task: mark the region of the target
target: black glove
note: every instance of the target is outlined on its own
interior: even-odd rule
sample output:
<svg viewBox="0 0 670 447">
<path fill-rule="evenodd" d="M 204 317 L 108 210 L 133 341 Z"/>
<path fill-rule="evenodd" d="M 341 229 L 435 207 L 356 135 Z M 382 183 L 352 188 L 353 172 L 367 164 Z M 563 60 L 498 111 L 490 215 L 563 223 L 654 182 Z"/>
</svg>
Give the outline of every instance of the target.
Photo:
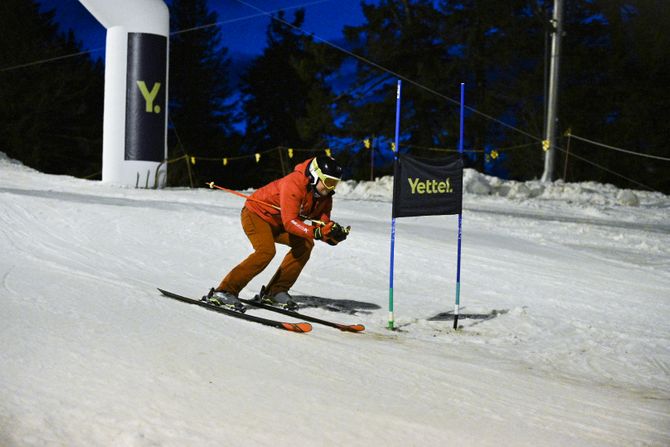
<svg viewBox="0 0 670 447">
<path fill-rule="evenodd" d="M 350 227 L 344 227 L 332 221 L 324 225 L 315 227 L 314 232 L 314 239 L 318 240 L 322 240 L 327 243 L 331 245 L 336 245 L 346 239 L 350 231 Z"/>
<path fill-rule="evenodd" d="M 351 227 L 342 227 L 339 223 L 334 223 L 329 233 L 329 239 L 336 241 L 338 243 L 344 241 L 347 237 L 350 231 Z"/>
</svg>

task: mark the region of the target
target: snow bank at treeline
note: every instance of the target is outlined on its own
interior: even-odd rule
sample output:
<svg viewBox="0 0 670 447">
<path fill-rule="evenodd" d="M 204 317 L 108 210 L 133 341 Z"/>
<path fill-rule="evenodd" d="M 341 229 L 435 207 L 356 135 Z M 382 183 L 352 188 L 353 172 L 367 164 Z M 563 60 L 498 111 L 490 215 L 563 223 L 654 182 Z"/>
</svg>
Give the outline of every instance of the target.
<svg viewBox="0 0 670 447">
<path fill-rule="evenodd" d="M 520 201 L 532 199 L 557 201 L 572 204 L 603 206 L 621 206 L 636 207 L 646 203 L 666 202 L 669 197 L 661 193 L 637 190 L 620 189 L 613 185 L 594 182 L 567 183 L 560 180 L 552 182 L 543 182 L 536 180 L 523 182 L 503 179 L 482 174 L 472 169 L 464 169 L 464 195 L 500 197 Z M 384 176 L 372 181 L 360 181 L 350 180 L 341 182 L 337 189 L 339 197 L 345 197 L 353 199 L 365 199 L 391 201 L 393 188 L 393 176 Z M 25 172 L 37 172 L 8 156 L 0 150 L 0 165 L 13 165 L 14 169 L 19 169 Z"/>
<path fill-rule="evenodd" d="M 624 189 L 620 189 L 612 185 L 593 182 L 567 183 L 560 180 L 552 182 L 543 182 L 536 180 L 523 182 L 503 179 L 482 174 L 472 169 L 464 169 L 464 194 L 468 195 L 501 197 L 521 201 L 529 199 L 563 201 L 569 203 L 609 206 L 619 205 L 636 207 L 645 202 L 663 200 L 666 196 L 661 193 Z M 393 187 L 393 176 L 385 176 L 373 181 L 344 181 L 338 188 L 338 194 L 349 198 L 364 199 L 391 200 Z"/>
</svg>

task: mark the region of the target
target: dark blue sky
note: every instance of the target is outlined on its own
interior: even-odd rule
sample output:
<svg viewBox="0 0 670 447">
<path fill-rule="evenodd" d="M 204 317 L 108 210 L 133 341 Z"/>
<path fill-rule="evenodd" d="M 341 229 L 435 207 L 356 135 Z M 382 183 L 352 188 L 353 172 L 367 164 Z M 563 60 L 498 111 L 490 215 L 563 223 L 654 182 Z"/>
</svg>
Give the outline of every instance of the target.
<svg viewBox="0 0 670 447">
<path fill-rule="evenodd" d="M 306 19 L 302 29 L 330 41 L 340 41 L 342 37 L 342 30 L 345 25 L 360 25 L 364 20 L 360 5 L 361 0 L 328 0 L 320 2 L 319 0 L 243 0 L 265 11 L 286 10 L 288 19 L 293 19 L 294 7 L 305 7 Z M 208 0 L 211 9 L 218 13 L 218 22 L 229 22 L 220 25 L 222 42 L 230 51 L 231 55 L 236 53 L 259 54 L 265 46 L 265 32 L 270 19 L 257 11 L 235 0 Z M 106 31 L 77 0 L 39 0 L 43 10 L 56 9 L 56 19 L 64 30 L 73 29 L 78 37 L 84 44 L 85 49 L 92 50 L 104 47 Z M 92 54 L 94 58 L 98 53 L 102 58 L 104 51 Z"/>
</svg>

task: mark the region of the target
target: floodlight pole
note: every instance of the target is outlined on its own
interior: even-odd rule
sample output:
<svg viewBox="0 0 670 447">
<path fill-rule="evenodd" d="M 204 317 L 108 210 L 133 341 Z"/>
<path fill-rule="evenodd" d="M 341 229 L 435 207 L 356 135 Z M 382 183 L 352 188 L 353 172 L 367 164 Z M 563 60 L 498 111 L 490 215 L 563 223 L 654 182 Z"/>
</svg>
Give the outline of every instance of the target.
<svg viewBox="0 0 670 447">
<path fill-rule="evenodd" d="M 541 182 L 550 182 L 553 178 L 555 154 L 555 148 L 557 120 L 557 105 L 559 74 L 560 48 L 562 29 L 563 0 L 554 0 L 554 6 L 553 17 L 551 24 L 553 28 L 552 35 L 549 84 L 546 117 L 545 139 L 546 145 L 544 172 L 541 178 Z"/>
</svg>

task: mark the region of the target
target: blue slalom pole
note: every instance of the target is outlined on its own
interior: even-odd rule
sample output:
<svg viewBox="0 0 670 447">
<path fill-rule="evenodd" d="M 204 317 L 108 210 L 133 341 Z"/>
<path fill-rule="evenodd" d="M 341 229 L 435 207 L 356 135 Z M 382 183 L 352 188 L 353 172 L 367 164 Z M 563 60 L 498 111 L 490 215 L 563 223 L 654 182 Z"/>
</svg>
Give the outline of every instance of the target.
<svg viewBox="0 0 670 447">
<path fill-rule="evenodd" d="M 454 321 L 453 329 L 458 329 L 458 324 L 460 301 L 461 270 L 462 222 L 462 209 L 458 216 L 458 228 L 457 261 L 456 300 L 455 298 Z M 464 126 L 464 83 L 461 83 L 460 117 L 460 128 L 459 151 L 461 158 L 463 154 Z"/>
<path fill-rule="evenodd" d="M 388 330 L 394 330 L 394 303 L 393 298 L 394 276 L 394 252 L 396 228 L 396 218 L 392 217 L 391 237 L 390 256 L 390 267 L 389 290 L 389 313 Z M 398 163 L 399 141 L 400 106 L 401 102 L 401 80 L 398 80 L 397 85 L 396 111 L 395 134 L 395 145 L 394 164 Z"/>
</svg>

